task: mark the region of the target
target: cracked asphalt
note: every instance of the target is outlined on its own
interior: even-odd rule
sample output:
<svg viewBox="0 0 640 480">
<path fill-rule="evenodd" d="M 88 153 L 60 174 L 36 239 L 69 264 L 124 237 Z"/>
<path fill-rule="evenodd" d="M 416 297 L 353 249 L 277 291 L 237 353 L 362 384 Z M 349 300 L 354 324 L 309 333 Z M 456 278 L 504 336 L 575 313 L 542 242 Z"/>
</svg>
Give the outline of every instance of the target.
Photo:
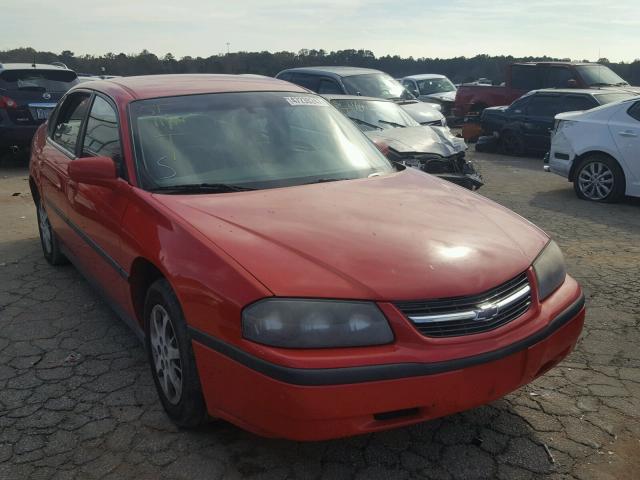
<svg viewBox="0 0 640 480">
<path fill-rule="evenodd" d="M 37 235 L 36 216 L 28 188 L 26 167 L 13 157 L 0 160 L 0 460 L 0 479 L 305 479 L 618 479 L 640 479 L 640 201 L 630 199 L 617 205 L 597 205 L 579 201 L 565 180 L 542 171 L 542 160 L 472 153 L 488 183 L 480 192 L 528 218 L 554 236 L 564 251 L 570 272 L 583 284 L 587 297 L 588 312 L 584 332 L 576 351 L 552 371 L 525 387 L 488 406 L 408 428 L 329 442 L 307 443 L 262 439 L 218 420 L 196 431 L 180 431 L 166 418 L 159 403 L 141 345 L 71 266 L 53 268 L 43 260 Z"/>
</svg>

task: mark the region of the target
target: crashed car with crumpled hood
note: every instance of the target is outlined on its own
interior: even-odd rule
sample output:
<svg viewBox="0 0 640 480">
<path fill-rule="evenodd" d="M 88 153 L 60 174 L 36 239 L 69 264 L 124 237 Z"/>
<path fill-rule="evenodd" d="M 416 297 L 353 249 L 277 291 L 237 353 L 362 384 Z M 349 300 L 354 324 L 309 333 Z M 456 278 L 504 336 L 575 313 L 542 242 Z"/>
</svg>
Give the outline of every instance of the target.
<svg viewBox="0 0 640 480">
<path fill-rule="evenodd" d="M 395 103 L 387 100 L 369 97 L 341 95 L 324 95 L 326 99 L 343 114 L 353 121 L 368 138 L 391 160 L 410 167 L 416 168 L 472 190 L 480 188 L 484 183 L 482 178 L 472 163 L 464 158 L 467 146 L 463 139 L 455 137 L 447 127 L 433 127 L 420 125 Z"/>
</svg>

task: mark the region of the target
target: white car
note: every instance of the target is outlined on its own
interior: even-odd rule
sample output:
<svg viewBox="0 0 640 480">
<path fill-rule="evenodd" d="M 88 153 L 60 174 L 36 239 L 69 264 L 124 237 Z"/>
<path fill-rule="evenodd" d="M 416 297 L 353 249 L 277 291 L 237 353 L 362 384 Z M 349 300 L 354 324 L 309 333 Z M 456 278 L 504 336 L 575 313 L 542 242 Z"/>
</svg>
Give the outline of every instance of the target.
<svg viewBox="0 0 640 480">
<path fill-rule="evenodd" d="M 625 101 L 609 104 L 584 112 L 570 112 L 556 115 L 548 161 L 545 170 L 561 175 L 573 182 L 575 191 L 579 198 L 600 202 L 616 202 L 626 195 L 640 197 L 640 96 Z"/>
</svg>

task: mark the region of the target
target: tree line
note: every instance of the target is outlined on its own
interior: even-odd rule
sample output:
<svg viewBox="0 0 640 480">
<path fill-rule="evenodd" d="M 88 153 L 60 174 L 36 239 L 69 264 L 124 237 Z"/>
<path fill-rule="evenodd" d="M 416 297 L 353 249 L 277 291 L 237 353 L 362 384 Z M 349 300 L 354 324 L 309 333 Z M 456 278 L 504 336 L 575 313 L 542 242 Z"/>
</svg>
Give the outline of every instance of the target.
<svg viewBox="0 0 640 480">
<path fill-rule="evenodd" d="M 77 55 L 68 50 L 57 53 L 35 50 L 31 47 L 0 51 L 0 62 L 29 62 L 44 63 L 61 62 L 79 73 L 91 74 L 130 75 L 180 73 L 246 73 L 273 76 L 283 69 L 295 67 L 312 66 L 342 65 L 373 68 L 384 71 L 395 77 L 421 73 L 436 73 L 446 75 L 456 83 L 470 82 L 480 78 L 489 78 L 496 84 L 503 82 L 506 66 L 512 62 L 568 60 L 549 57 L 523 57 L 478 55 L 473 57 L 437 58 L 417 58 L 386 55 L 377 57 L 369 50 L 348 49 L 328 52 L 324 50 L 304 49 L 297 52 L 238 52 L 200 57 L 185 56 L 178 59 L 170 53 L 158 56 L 146 50 L 136 54 L 106 53 L 102 55 Z M 640 59 L 627 63 L 614 63 L 603 57 L 597 61 L 607 65 L 631 84 L 640 85 Z"/>
</svg>

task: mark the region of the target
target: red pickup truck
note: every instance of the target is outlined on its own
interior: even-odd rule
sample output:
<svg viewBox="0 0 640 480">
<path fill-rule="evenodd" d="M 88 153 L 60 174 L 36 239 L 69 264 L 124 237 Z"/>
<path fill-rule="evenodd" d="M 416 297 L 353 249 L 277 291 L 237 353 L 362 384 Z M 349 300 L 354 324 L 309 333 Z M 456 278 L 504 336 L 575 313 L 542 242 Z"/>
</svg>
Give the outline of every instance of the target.
<svg viewBox="0 0 640 480">
<path fill-rule="evenodd" d="M 462 85 L 458 88 L 453 109 L 453 116 L 457 119 L 461 119 L 468 115 L 475 114 L 479 115 L 486 107 L 508 105 L 524 94 L 530 91 L 545 88 L 601 88 L 614 87 L 618 89 L 630 86 L 627 82 L 606 66 L 592 63 L 554 62 L 516 63 L 508 66 L 504 86 Z"/>
</svg>

